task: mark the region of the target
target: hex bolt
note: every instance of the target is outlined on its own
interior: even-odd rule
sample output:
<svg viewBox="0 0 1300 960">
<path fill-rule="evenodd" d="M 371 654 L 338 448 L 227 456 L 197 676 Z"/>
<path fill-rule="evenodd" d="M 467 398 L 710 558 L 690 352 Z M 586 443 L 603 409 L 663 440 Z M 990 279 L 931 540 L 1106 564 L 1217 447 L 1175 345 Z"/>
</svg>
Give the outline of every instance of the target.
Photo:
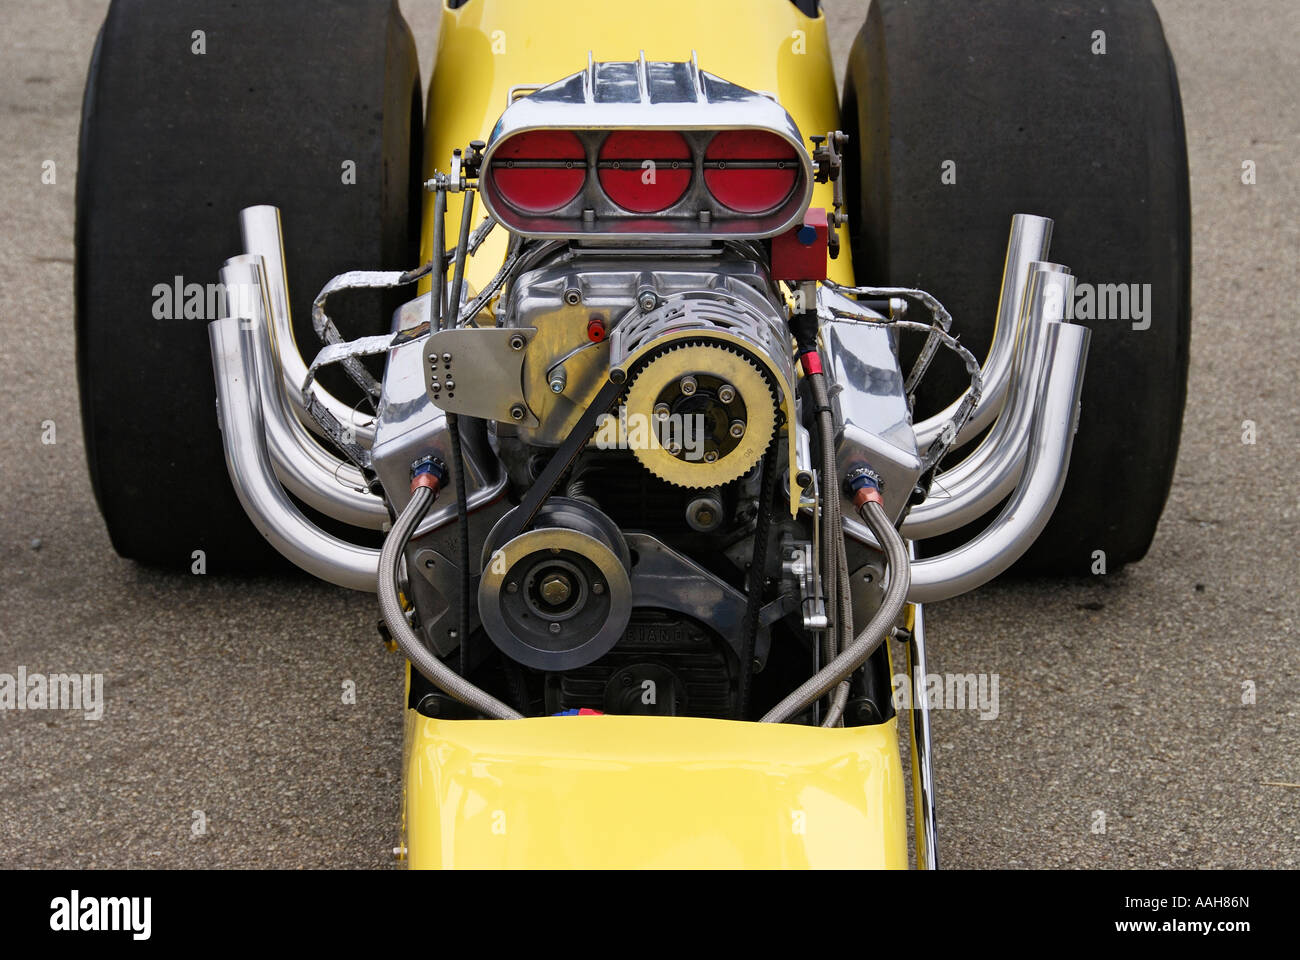
<svg viewBox="0 0 1300 960">
<path fill-rule="evenodd" d="M 514 421 L 523 421 L 525 414 L 525 410 L 522 404 L 515 404 L 510 409 L 510 415 Z"/>
<path fill-rule="evenodd" d="M 643 312 L 649 312 L 653 310 L 657 307 L 659 300 L 657 295 L 652 291 L 647 290 L 642 292 L 638 295 L 638 305 Z"/>
<path fill-rule="evenodd" d="M 730 424 L 729 432 L 731 437 L 739 439 L 744 436 L 746 429 L 746 425 L 744 421 L 736 420 Z"/>
<path fill-rule="evenodd" d="M 696 393 L 698 386 L 696 379 L 692 376 L 687 376 L 682 378 L 679 384 L 679 388 L 682 394 L 686 396 L 692 396 Z"/>
<path fill-rule="evenodd" d="M 731 403 L 735 399 L 736 393 L 735 388 L 729 384 L 724 384 L 719 387 L 717 392 L 718 398 L 722 403 L 727 404 Z"/>
<path fill-rule="evenodd" d="M 572 594 L 572 585 L 566 577 L 558 574 L 554 574 L 545 578 L 540 585 L 540 592 L 544 600 L 551 605 L 558 605 L 565 602 Z"/>
<path fill-rule="evenodd" d="M 526 343 L 526 339 L 521 335 L 517 334 L 512 336 L 509 342 L 511 349 L 517 351 L 522 350 Z"/>
</svg>

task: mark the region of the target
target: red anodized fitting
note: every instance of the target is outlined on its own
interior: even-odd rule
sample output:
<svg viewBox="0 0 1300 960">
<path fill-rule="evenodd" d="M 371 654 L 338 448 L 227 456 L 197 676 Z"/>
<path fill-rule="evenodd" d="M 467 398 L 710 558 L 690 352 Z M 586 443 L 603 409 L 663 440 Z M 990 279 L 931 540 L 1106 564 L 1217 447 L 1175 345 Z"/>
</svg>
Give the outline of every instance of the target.
<svg viewBox="0 0 1300 960">
<path fill-rule="evenodd" d="M 864 485 L 856 490 L 854 494 L 854 504 L 856 509 L 860 510 L 869 502 L 874 502 L 884 507 L 884 500 L 878 488 L 873 485 Z"/>
<path fill-rule="evenodd" d="M 428 487 L 435 496 L 440 491 L 441 483 L 437 476 L 432 472 L 420 472 L 415 475 L 411 481 L 410 490 L 412 494 L 420 487 Z"/>
</svg>

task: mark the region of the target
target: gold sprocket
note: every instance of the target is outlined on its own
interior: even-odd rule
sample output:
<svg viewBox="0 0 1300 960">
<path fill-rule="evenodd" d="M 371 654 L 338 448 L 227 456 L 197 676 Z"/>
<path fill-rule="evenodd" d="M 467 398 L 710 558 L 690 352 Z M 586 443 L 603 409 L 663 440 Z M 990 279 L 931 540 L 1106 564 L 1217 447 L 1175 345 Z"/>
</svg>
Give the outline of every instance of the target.
<svg viewBox="0 0 1300 960">
<path fill-rule="evenodd" d="M 643 442 L 629 444 L 635 456 L 651 473 L 676 486 L 698 489 L 720 486 L 742 477 L 764 456 L 777 427 L 776 399 L 771 387 L 755 362 L 725 343 L 692 339 L 682 341 L 649 359 L 635 376 L 627 392 L 626 407 L 629 424 L 635 415 L 651 423 L 655 405 L 666 388 L 688 376 L 708 376 L 720 378 L 733 387 L 746 407 L 746 429 L 736 446 L 714 461 L 682 459 L 663 447 L 656 429 L 648 430 Z"/>
</svg>

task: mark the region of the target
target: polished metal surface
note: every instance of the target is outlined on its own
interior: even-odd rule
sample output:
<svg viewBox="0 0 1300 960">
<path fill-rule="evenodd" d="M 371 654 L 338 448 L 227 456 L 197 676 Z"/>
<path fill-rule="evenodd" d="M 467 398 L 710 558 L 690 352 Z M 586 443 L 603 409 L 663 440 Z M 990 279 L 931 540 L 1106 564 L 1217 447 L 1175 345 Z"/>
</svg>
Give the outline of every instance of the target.
<svg viewBox="0 0 1300 960">
<path fill-rule="evenodd" d="M 1071 323 L 1052 323 L 1046 331 L 1047 366 L 1044 385 L 1036 403 L 1031 431 L 1030 448 L 1019 485 L 998 517 L 978 537 L 948 553 L 914 562 L 908 600 L 916 603 L 935 602 L 970 591 L 1002 573 L 1026 551 L 1046 525 L 1056 505 L 1065 482 L 1079 411 L 1079 402 L 1090 335 L 1089 329 Z"/>
<path fill-rule="evenodd" d="M 999 504 L 1009 495 L 1019 481 L 1030 440 L 1034 407 L 1042 385 L 1047 352 L 1043 334 L 1049 324 L 1064 320 L 1064 309 L 1072 295 L 1075 279 L 1059 265 L 1034 263 L 1021 321 L 1022 334 L 1015 358 L 1005 407 L 994 425 L 973 452 L 959 464 L 936 475 L 928 498 L 911 509 L 900 530 L 908 539 L 922 539 L 953 531 L 979 518 Z"/>
<path fill-rule="evenodd" d="M 484 151 L 481 193 L 486 208 L 512 231 L 532 236 L 616 236 L 620 239 L 663 239 L 666 235 L 768 237 L 781 233 L 800 221 L 812 195 L 813 164 L 794 120 L 775 100 L 699 70 L 695 62 L 650 62 L 640 61 L 591 63 L 587 69 L 513 100 L 500 117 Z M 618 130 L 679 132 L 692 147 L 693 177 L 682 199 L 655 215 L 633 213 L 617 206 L 603 193 L 596 175 L 599 147 L 605 133 Z M 565 207 L 546 215 L 526 214 L 511 206 L 496 190 L 491 173 L 496 150 L 514 135 L 535 130 L 572 130 L 585 145 L 587 176 L 584 189 Z M 792 193 L 774 209 L 758 214 L 739 213 L 718 202 L 704 186 L 703 155 L 713 133 L 725 130 L 759 130 L 786 140 L 794 149 L 798 173 Z"/>
<path fill-rule="evenodd" d="M 514 422 L 526 427 L 537 426 L 538 420 L 525 402 L 521 373 L 529 341 L 537 331 L 530 329 L 509 329 L 501 327 L 460 327 L 433 332 L 422 344 L 425 392 L 431 404 L 449 413 L 502 422 Z"/>
<path fill-rule="evenodd" d="M 352 589 L 376 592 L 379 550 L 360 547 L 326 533 L 309 521 L 289 498 L 276 477 L 267 444 L 257 366 L 256 332 L 238 317 L 225 317 L 208 324 L 216 385 L 218 415 L 228 470 L 238 498 L 257 529 L 279 552 L 302 569 L 323 580 Z"/>
<path fill-rule="evenodd" d="M 412 463 L 423 456 L 434 456 L 449 466 L 452 462 L 451 442 L 445 412 L 427 401 L 425 342 L 416 339 L 389 352 L 378 411 L 372 457 L 373 466 L 394 509 L 401 511 L 409 499 L 410 470 Z M 465 469 L 467 506 L 471 514 L 503 496 L 507 481 L 506 474 L 488 446 L 481 426 L 462 420 L 462 443 Z M 432 530 L 454 521 L 457 477 L 449 476 L 433 509 L 424 517 L 415 535 L 416 541 Z M 401 306 L 394 314 L 393 332 L 410 329 L 427 318 L 429 293 Z"/>
<path fill-rule="evenodd" d="M 501 314 L 504 326 L 533 329 L 524 360 L 522 379 L 525 405 L 537 418 L 537 426 L 522 426 L 517 435 L 529 445 L 556 446 L 565 439 L 607 378 L 610 361 L 610 334 L 625 320 L 640 315 L 639 297 L 648 292 L 658 301 L 692 290 L 723 290 L 755 307 L 775 312 L 776 294 L 766 269 L 735 246 L 712 245 L 667 256 L 664 251 L 647 252 L 633 264 L 617 250 L 583 249 L 563 252 L 550 262 L 520 274 L 507 294 Z M 566 374 L 563 394 L 554 393 L 549 384 L 555 370 L 562 366 Z M 588 331 L 593 320 L 603 329 L 603 340 L 593 342 Z"/>
<path fill-rule="evenodd" d="M 912 779 L 914 822 L 917 867 L 924 869 L 938 869 L 937 839 L 937 821 L 931 728 L 928 696 L 916 696 L 917 689 L 923 689 L 928 672 L 925 642 L 924 606 L 916 603 L 913 607 L 913 623 L 907 643 L 908 678 L 911 685 L 908 697 L 913 758 Z M 918 687 L 918 678 L 923 686 Z"/>
<path fill-rule="evenodd" d="M 870 542 L 870 533 L 857 515 L 856 507 L 840 482 L 853 469 L 867 464 L 880 478 L 885 510 L 891 519 L 897 519 L 907 503 L 921 471 L 921 460 L 912 431 L 911 418 L 897 353 L 896 335 L 888 326 L 862 322 L 835 320 L 821 324 L 821 349 L 838 441 L 836 456 L 837 475 L 834 495 L 841 496 L 841 514 L 846 534 Z"/>
<path fill-rule="evenodd" d="M 1018 335 L 1018 322 L 1032 262 L 1046 259 L 1050 245 L 1053 221 L 1047 218 L 1017 213 L 1012 219 L 993 338 L 982 370 L 983 392 L 971 415 L 954 440 L 953 447 L 959 447 L 980 434 L 1000 413 L 1006 397 Z M 942 411 L 916 424 L 915 429 L 918 448 L 925 449 L 938 437 L 957 410 L 962 398 L 958 398 Z M 963 318 L 957 317 L 954 322 L 954 333 L 961 335 Z"/>
<path fill-rule="evenodd" d="M 369 492 L 360 471 L 353 465 L 324 449 L 306 429 L 290 408 L 272 351 L 267 294 L 260 256 L 246 254 L 229 259 L 220 271 L 220 279 L 227 289 L 249 291 L 251 295 L 238 298 L 241 317 L 253 333 L 254 357 L 267 444 L 276 475 L 289 491 L 309 505 L 330 517 L 360 527 L 380 529 L 389 521 L 388 511 L 381 498 Z"/>
<path fill-rule="evenodd" d="M 300 422 L 313 432 L 324 435 L 303 404 L 300 391 L 308 370 L 295 341 L 289 304 L 280 212 L 278 207 L 258 204 L 240 211 L 240 227 L 245 254 L 261 256 L 271 313 L 271 341 L 288 402 Z M 369 447 L 374 437 L 374 421 L 334 396 L 319 383 L 313 383 L 313 395 L 340 423 L 350 426 L 360 446 Z"/>
</svg>

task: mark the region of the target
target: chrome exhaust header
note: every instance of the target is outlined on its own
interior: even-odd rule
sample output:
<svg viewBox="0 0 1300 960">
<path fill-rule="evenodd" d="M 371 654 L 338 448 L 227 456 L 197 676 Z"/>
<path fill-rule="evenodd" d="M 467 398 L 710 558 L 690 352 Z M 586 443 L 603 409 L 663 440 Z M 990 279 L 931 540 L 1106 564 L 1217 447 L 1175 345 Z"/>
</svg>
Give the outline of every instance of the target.
<svg viewBox="0 0 1300 960">
<path fill-rule="evenodd" d="M 309 433 L 289 405 L 286 395 L 300 397 L 300 391 L 287 391 L 278 373 L 269 291 L 260 256 L 247 254 L 229 259 L 219 273 L 226 290 L 248 291 L 246 295 L 234 299 L 240 305 L 236 315 L 245 319 L 250 330 L 254 352 L 251 368 L 255 375 L 266 442 L 276 477 L 287 489 L 310 506 L 331 517 L 361 528 L 380 529 L 391 519 L 383 500 L 370 492 L 359 468 L 324 449 Z"/>
<path fill-rule="evenodd" d="M 1045 333 L 1046 365 L 1029 432 L 1029 447 L 1019 484 L 999 516 L 976 538 L 949 553 L 913 562 L 908 600 L 915 603 L 935 602 L 963 594 L 993 579 L 1020 558 L 1046 526 L 1064 488 L 1080 407 L 1080 397 L 1091 330 L 1071 323 L 1050 322 Z"/>
<path fill-rule="evenodd" d="M 1051 219 L 1025 214 L 1013 215 L 1009 236 L 1002 284 L 993 337 L 986 360 L 981 370 L 983 392 L 970 416 L 953 441 L 953 450 L 980 434 L 1002 411 L 1012 377 L 1013 358 L 1016 352 L 1023 306 L 1032 264 L 1047 258 L 1054 223 Z M 953 419 L 963 398 L 959 397 L 945 409 L 914 426 L 918 448 L 925 449 L 940 436 L 946 424 Z"/>
<path fill-rule="evenodd" d="M 348 543 L 320 529 L 303 515 L 277 480 L 268 443 L 257 358 L 258 320 L 229 316 L 208 324 L 216 385 L 218 416 L 227 466 L 238 498 L 252 522 L 273 547 L 301 568 L 319 578 L 346 588 L 376 592 L 379 551 Z"/>
<path fill-rule="evenodd" d="M 261 257 L 269 304 L 273 350 L 285 394 L 297 420 L 313 432 L 323 436 L 321 429 L 307 411 L 302 398 L 302 387 L 307 378 L 308 368 L 296 344 L 289 304 L 281 218 L 279 208 L 269 205 L 257 205 L 240 211 L 240 230 L 245 253 Z M 367 449 L 373 444 L 375 427 L 373 422 L 357 422 L 357 413 L 351 406 L 337 398 L 317 381 L 311 387 L 315 398 L 341 423 L 350 427 L 358 444 Z"/>
<path fill-rule="evenodd" d="M 1004 409 L 981 443 L 964 461 L 934 477 L 930 495 L 910 511 L 900 530 L 906 538 L 916 540 L 951 532 L 983 516 L 1011 493 L 1020 478 L 1032 432 L 1032 421 L 1048 355 L 1044 332 L 1053 323 L 1064 320 L 1064 307 L 1073 295 L 1074 279 L 1062 265 L 1035 262 L 1031 265 L 1018 327 L 1020 332 Z"/>
</svg>

